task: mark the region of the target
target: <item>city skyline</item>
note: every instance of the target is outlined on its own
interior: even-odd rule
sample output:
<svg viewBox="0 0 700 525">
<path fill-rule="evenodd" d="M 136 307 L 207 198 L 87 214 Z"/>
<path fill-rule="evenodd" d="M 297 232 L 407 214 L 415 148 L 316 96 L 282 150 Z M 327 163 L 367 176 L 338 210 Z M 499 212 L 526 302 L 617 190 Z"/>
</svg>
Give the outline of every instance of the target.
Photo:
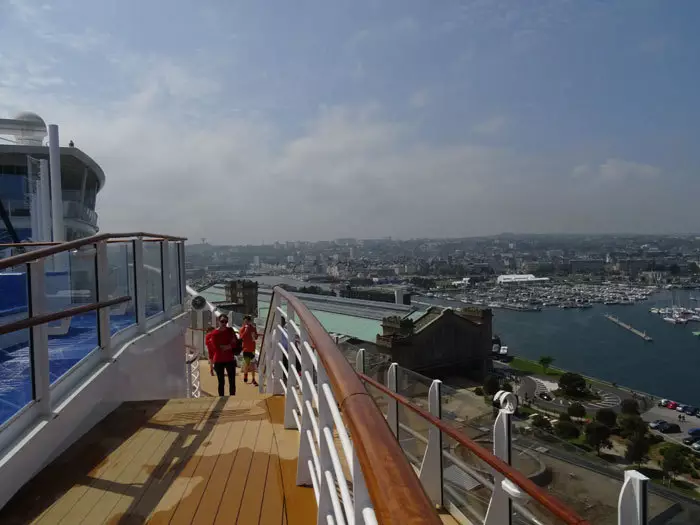
<svg viewBox="0 0 700 525">
<path fill-rule="evenodd" d="M 275 238 L 481 237 L 511 230 L 550 233 L 670 233 L 694 230 L 700 221 L 700 154 L 692 139 L 700 134 L 700 112 L 695 91 L 700 41 L 694 26 L 700 5 L 691 1 L 562 2 L 448 1 L 438 6 L 419 1 L 266 3 L 177 1 L 145 4 L 129 0 L 105 4 L 80 0 L 57 8 L 34 0 L 0 0 L 3 14 L 0 29 L 7 38 L 0 57 L 0 117 L 27 109 L 60 126 L 62 145 L 72 140 L 103 167 L 108 180 L 96 203 L 102 231 L 152 230 L 230 245 Z"/>
</svg>

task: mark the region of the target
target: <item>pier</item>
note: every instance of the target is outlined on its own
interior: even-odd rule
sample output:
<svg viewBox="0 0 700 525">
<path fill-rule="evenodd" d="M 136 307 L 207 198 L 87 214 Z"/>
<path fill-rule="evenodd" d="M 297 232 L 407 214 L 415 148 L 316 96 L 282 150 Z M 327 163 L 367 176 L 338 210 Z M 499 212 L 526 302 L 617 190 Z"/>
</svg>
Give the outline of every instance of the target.
<svg viewBox="0 0 700 525">
<path fill-rule="evenodd" d="M 654 341 L 653 339 L 644 332 L 641 331 L 622 321 L 615 317 L 610 314 L 604 314 L 605 317 L 614 323 L 624 328 L 648 342 Z"/>
</svg>

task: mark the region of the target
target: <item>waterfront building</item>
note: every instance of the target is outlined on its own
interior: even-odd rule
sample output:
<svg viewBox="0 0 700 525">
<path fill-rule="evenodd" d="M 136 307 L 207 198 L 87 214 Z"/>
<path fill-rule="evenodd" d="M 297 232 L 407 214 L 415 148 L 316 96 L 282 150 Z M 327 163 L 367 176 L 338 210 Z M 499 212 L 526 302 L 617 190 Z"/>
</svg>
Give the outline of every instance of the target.
<svg viewBox="0 0 700 525">
<path fill-rule="evenodd" d="M 382 320 L 382 333 L 376 336 L 376 348 L 378 352 L 390 356 L 392 361 L 408 369 L 437 378 L 453 376 L 461 376 L 482 379 L 491 367 L 492 327 L 492 313 L 490 309 L 468 308 L 455 310 L 450 308 L 432 307 L 425 312 L 402 318 L 395 316 L 387 317 Z"/>
</svg>

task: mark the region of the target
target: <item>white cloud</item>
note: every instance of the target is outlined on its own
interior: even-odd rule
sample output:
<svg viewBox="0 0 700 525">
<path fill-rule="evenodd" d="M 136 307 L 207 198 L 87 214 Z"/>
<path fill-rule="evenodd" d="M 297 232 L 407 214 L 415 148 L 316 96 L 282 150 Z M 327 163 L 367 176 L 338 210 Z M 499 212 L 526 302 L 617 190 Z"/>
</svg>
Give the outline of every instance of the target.
<svg viewBox="0 0 700 525">
<path fill-rule="evenodd" d="M 413 93 L 409 101 L 410 106 L 414 108 L 419 109 L 423 108 L 429 104 L 430 100 L 430 93 L 426 90 L 420 90 Z"/>
<path fill-rule="evenodd" d="M 579 179 L 598 180 L 606 182 L 616 182 L 631 179 L 651 180 L 658 177 L 662 172 L 660 168 L 651 165 L 638 163 L 620 159 L 610 158 L 596 168 L 586 164 L 576 166 L 572 171 L 572 176 Z"/>
<path fill-rule="evenodd" d="M 509 123 L 508 119 L 504 116 L 496 115 L 474 126 L 473 130 L 477 133 L 483 135 L 495 135 L 500 133 L 506 129 Z"/>
</svg>

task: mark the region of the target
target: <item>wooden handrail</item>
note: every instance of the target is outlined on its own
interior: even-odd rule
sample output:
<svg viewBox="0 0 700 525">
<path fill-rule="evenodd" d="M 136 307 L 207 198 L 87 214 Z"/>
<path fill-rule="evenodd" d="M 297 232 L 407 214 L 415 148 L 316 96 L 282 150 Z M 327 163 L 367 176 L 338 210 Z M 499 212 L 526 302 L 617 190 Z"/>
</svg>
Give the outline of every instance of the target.
<svg viewBox="0 0 700 525">
<path fill-rule="evenodd" d="M 556 498 L 549 494 L 521 473 L 471 439 L 420 407 L 412 403 L 406 398 L 390 390 L 382 384 L 364 374 L 357 374 L 362 380 L 391 398 L 429 422 L 487 464 L 496 471 L 514 483 L 531 497 L 542 505 L 555 516 L 568 525 L 588 525 L 589 522 L 580 517 Z"/>
<path fill-rule="evenodd" d="M 112 234 L 108 233 L 96 235 L 62 243 L 2 259 L 0 261 L 0 270 L 28 263 L 45 257 L 80 248 L 84 246 L 112 239 L 117 239 L 147 237 L 173 241 L 185 241 L 186 238 L 140 232 L 130 233 Z"/>
<path fill-rule="evenodd" d="M 409 525 L 416 524 L 437 525 L 441 523 L 435 508 L 427 496 L 419 480 L 390 429 L 387 422 L 360 379 L 321 324 L 306 306 L 292 294 L 278 286 L 273 289 L 292 306 L 305 328 L 328 376 L 333 393 L 349 429 L 371 501 L 379 524 Z M 268 323 L 271 317 L 268 313 Z"/>
<path fill-rule="evenodd" d="M 70 317 L 77 315 L 130 301 L 132 298 L 129 296 L 123 296 L 117 298 L 71 308 L 54 313 L 44 314 L 2 325 L 0 325 L 0 336 L 5 334 L 50 322 Z"/>
<path fill-rule="evenodd" d="M 34 247 L 38 247 L 57 246 L 65 243 L 66 242 L 43 241 L 41 242 L 31 242 L 9 243 L 0 243 L 0 248 L 11 248 Z M 158 242 L 165 241 L 170 239 L 163 237 L 159 237 L 155 238 L 146 238 L 142 240 L 145 242 Z M 115 238 L 104 241 L 108 243 L 120 243 L 131 242 L 131 239 L 113 239 Z"/>
</svg>

